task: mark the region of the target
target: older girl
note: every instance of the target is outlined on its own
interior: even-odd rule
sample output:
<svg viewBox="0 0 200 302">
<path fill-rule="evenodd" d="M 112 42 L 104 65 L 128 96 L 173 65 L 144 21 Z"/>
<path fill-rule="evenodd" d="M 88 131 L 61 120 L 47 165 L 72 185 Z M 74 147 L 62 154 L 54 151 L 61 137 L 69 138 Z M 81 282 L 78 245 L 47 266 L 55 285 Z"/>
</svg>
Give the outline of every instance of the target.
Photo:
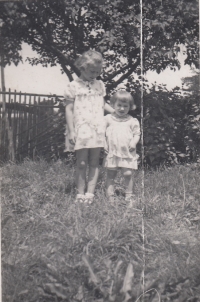
<svg viewBox="0 0 200 302">
<path fill-rule="evenodd" d="M 75 151 L 77 160 L 76 178 L 77 192 L 76 201 L 92 203 L 94 196 L 94 192 L 98 178 L 99 168 L 99 157 L 101 148 L 104 147 L 105 134 L 104 119 L 104 109 L 110 112 L 115 111 L 104 101 L 105 91 L 105 87 L 102 81 L 96 79 L 101 73 L 103 59 L 101 53 L 91 50 L 85 52 L 76 60 L 75 64 L 80 72 L 80 77 L 70 83 L 65 94 L 66 112 L 66 120 L 67 124 L 66 131 L 66 146 L 65 151 Z M 86 174 L 87 166 L 89 166 L 88 182 L 86 192 L 85 194 L 86 180 Z"/>
</svg>

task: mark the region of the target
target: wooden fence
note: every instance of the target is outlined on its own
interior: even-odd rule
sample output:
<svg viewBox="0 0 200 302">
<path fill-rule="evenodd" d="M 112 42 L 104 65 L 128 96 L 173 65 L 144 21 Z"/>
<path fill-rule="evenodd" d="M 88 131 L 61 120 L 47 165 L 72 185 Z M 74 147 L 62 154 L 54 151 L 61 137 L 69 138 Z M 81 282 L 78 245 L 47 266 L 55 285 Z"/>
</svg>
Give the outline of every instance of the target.
<svg viewBox="0 0 200 302">
<path fill-rule="evenodd" d="M 47 134 L 50 134 L 53 128 L 53 118 L 62 106 L 58 99 L 63 97 L 62 96 L 54 95 L 42 95 L 29 93 L 13 92 L 9 88 L 9 91 L 0 92 L 0 123 L 1 127 L 0 140 L 0 161 L 15 160 L 21 160 L 26 157 L 34 158 L 35 154 L 40 152 L 47 144 L 47 140 L 51 137 Z"/>
</svg>

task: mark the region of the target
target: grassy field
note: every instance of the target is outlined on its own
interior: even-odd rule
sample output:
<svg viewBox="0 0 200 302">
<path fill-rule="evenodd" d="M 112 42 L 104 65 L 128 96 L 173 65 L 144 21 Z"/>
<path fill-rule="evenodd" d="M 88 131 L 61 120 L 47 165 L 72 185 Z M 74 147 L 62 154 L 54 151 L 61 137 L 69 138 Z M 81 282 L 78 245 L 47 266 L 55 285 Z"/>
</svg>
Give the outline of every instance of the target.
<svg viewBox="0 0 200 302">
<path fill-rule="evenodd" d="M 178 166 L 171 168 L 164 168 L 159 171 L 145 171 L 144 186 L 144 199 L 142 199 L 142 171 L 137 171 L 135 175 L 134 188 L 137 198 L 137 209 L 123 206 L 123 185 L 119 174 L 116 186 L 118 195 L 116 205 L 112 205 L 107 202 L 104 188 L 105 174 L 101 171 L 96 193 L 96 199 L 94 204 L 90 206 L 75 204 L 74 167 L 61 161 L 49 164 L 42 160 L 38 162 L 26 161 L 19 165 L 10 163 L 3 166 L 2 170 L 1 193 L 2 228 L 2 272 L 3 302 L 51 302 L 55 301 L 86 302 L 97 301 L 101 302 L 112 301 L 116 302 L 137 301 L 200 301 L 200 169 L 199 165 Z M 139 298 L 144 291 L 148 291 L 145 295 Z"/>
</svg>

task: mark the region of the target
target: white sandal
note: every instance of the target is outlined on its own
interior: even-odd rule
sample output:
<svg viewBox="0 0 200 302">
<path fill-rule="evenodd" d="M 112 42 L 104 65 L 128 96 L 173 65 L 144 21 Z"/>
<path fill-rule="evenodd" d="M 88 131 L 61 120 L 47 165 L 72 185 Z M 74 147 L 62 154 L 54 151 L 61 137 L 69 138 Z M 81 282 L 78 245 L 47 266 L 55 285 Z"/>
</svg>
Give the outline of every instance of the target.
<svg viewBox="0 0 200 302">
<path fill-rule="evenodd" d="M 92 193 L 87 193 L 89 192 L 85 193 L 85 201 L 83 202 L 90 204 L 92 204 L 94 200 L 94 194 Z"/>
<path fill-rule="evenodd" d="M 107 196 L 107 199 L 110 204 L 115 204 L 116 203 L 116 199 L 115 195 L 111 195 Z"/>
<path fill-rule="evenodd" d="M 125 201 L 130 202 L 134 202 L 132 203 L 136 202 L 136 196 L 133 194 L 127 194 L 125 198 Z"/>
<path fill-rule="evenodd" d="M 85 195 L 83 194 L 77 194 L 76 196 L 75 203 L 84 203 L 85 201 Z"/>
</svg>

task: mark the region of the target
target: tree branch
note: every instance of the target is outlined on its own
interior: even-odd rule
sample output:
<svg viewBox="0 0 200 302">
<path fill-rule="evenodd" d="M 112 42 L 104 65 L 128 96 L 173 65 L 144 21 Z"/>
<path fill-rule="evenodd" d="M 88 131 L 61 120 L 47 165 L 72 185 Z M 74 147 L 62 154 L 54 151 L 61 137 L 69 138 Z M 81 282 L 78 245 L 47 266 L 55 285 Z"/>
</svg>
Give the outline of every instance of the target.
<svg viewBox="0 0 200 302">
<path fill-rule="evenodd" d="M 55 55 L 61 60 L 60 63 L 62 60 L 62 63 L 71 67 L 72 71 L 76 73 L 78 75 L 80 73 L 77 67 L 75 66 L 73 61 L 65 56 L 58 48 L 52 45 L 49 45 L 49 46 L 54 53 L 54 55 Z"/>
<path fill-rule="evenodd" d="M 124 74 L 116 81 L 112 83 L 107 86 L 108 90 L 110 90 L 115 87 L 119 84 L 134 72 L 135 69 L 139 66 L 140 62 L 140 57 L 138 57 L 137 61 L 133 64 L 129 70 Z"/>
<path fill-rule="evenodd" d="M 105 78 L 104 77 L 104 81 L 110 81 L 111 80 L 119 74 L 123 72 L 129 68 L 130 66 L 131 65 L 127 65 L 121 69 L 116 71 L 110 75 Z"/>
<path fill-rule="evenodd" d="M 118 75 L 124 72 L 130 68 L 133 68 L 131 67 L 132 65 L 132 64 L 130 61 L 126 66 L 116 71 L 112 74 L 105 78 L 104 77 L 104 81 L 110 81 L 116 77 Z M 138 48 L 135 53 L 137 55 L 139 53 Z M 133 66 L 135 66 L 136 63 L 135 62 Z M 138 65 L 137 63 L 136 68 Z"/>
<path fill-rule="evenodd" d="M 53 42 L 50 42 L 50 40 L 46 35 L 45 31 L 43 31 L 42 24 L 39 24 L 39 25 L 36 23 L 34 18 L 31 13 L 27 10 L 23 13 L 26 13 L 29 17 L 32 23 L 42 38 L 43 43 L 40 43 L 34 38 L 31 39 L 36 43 L 34 44 L 38 45 L 41 49 L 44 48 L 48 53 L 50 49 L 51 51 L 58 59 L 64 71 L 67 75 L 70 81 L 74 80 L 70 72 L 66 66 L 66 65 L 70 66 L 74 73 L 79 74 L 79 70 L 74 65 L 73 61 L 66 57 L 58 48 L 53 45 Z"/>
<path fill-rule="evenodd" d="M 68 77 L 71 83 L 72 80 L 73 82 L 73 78 L 70 72 L 64 63 L 63 65 L 61 61 L 60 63 L 62 67 L 62 68 Z"/>
</svg>

